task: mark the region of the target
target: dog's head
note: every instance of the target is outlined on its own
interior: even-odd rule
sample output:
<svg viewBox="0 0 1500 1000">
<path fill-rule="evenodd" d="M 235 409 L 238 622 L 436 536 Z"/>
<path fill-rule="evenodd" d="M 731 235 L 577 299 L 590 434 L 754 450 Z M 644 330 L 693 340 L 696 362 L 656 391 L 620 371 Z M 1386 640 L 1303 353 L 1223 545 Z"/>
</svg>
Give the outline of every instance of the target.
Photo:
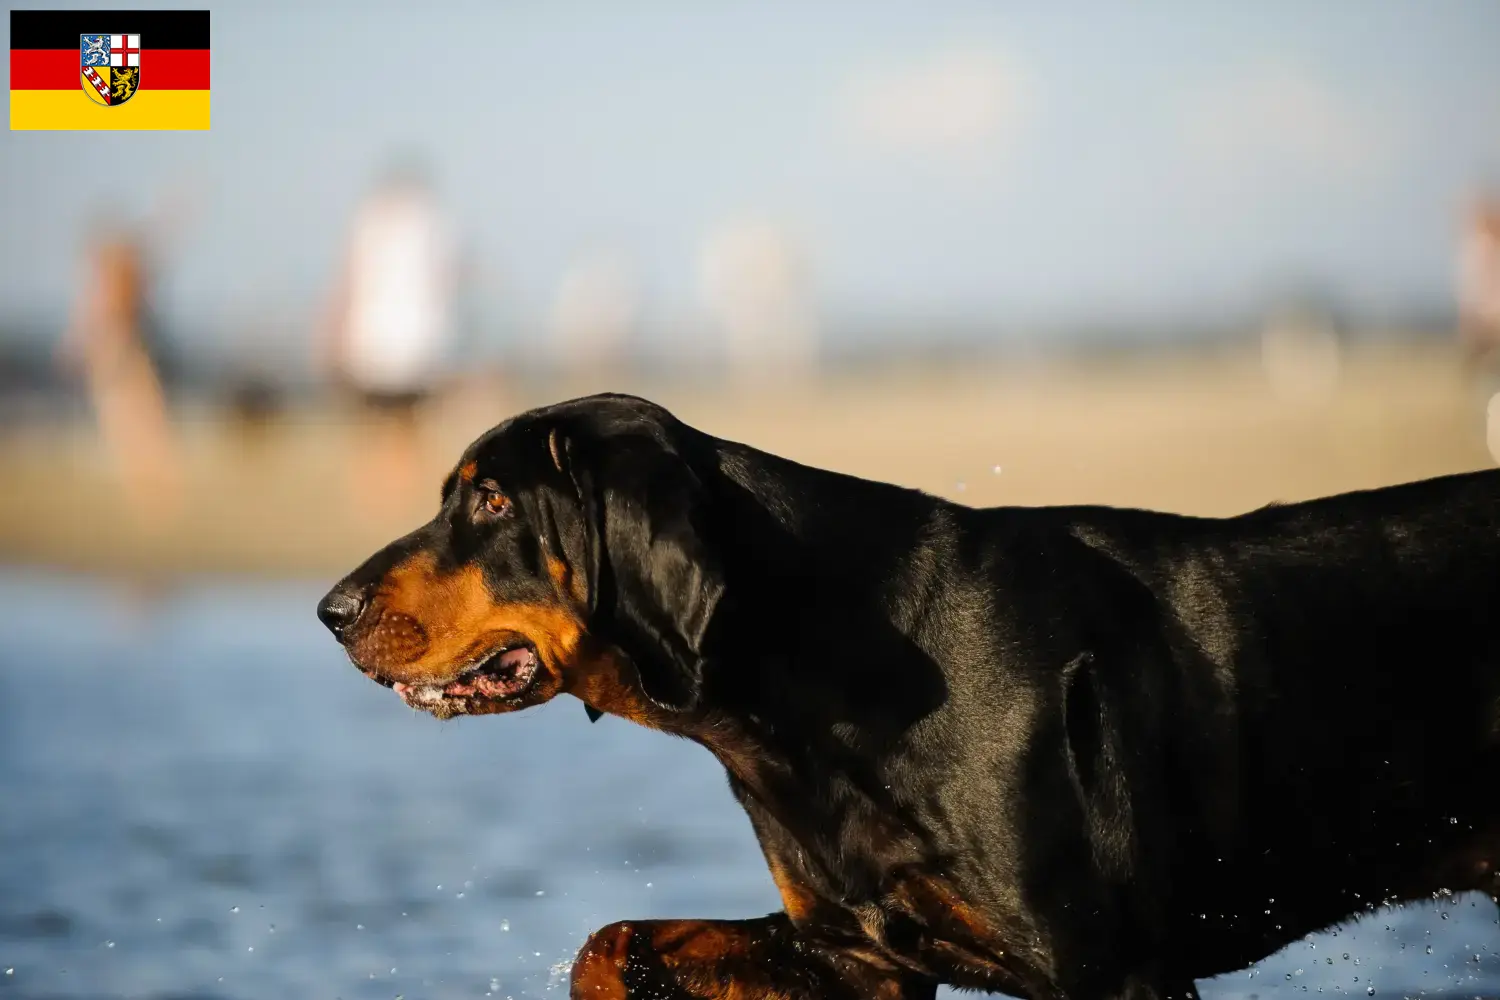
<svg viewBox="0 0 1500 1000">
<path fill-rule="evenodd" d="M 695 709 L 702 691 L 708 631 L 724 592 L 724 578 L 706 534 L 708 441 L 654 404 L 632 397 L 607 394 L 524 413 L 487 433 L 469 447 L 443 485 L 440 508 L 433 520 L 380 551 L 330 590 L 317 611 L 362 672 L 395 690 L 409 704 L 440 717 L 513 711 L 571 692 L 596 712 L 611 711 L 650 722 Z"/>
</svg>

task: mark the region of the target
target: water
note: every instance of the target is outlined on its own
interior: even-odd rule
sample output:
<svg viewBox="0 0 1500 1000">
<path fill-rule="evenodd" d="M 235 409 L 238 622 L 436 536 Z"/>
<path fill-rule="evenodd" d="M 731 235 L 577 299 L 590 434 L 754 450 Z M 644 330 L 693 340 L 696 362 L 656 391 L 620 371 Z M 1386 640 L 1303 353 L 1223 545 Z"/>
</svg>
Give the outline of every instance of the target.
<svg viewBox="0 0 1500 1000">
<path fill-rule="evenodd" d="M 661 916 L 740 917 L 776 910 L 779 901 L 755 842 L 714 761 L 701 749 L 609 718 L 590 726 L 580 705 L 568 699 L 517 716 L 439 723 L 411 711 L 348 667 L 311 613 L 320 587 L 204 584 L 150 598 L 75 579 L 0 572 L 0 998 L 337 998 L 566 996 L 566 965 L 588 932 L 615 919 Z M 1300 943 L 1256 968 L 1204 985 L 1206 997 L 1336 994 L 1500 996 L 1500 928 L 1488 901 L 1463 897 L 1435 905 L 1376 916 L 1354 929 Z"/>
</svg>

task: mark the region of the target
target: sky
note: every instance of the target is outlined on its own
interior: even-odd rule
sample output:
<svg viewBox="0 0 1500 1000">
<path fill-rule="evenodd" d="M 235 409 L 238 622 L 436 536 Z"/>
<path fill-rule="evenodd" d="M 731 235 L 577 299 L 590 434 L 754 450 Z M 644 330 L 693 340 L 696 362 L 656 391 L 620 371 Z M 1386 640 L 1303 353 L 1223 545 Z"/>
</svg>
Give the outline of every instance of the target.
<svg viewBox="0 0 1500 1000">
<path fill-rule="evenodd" d="M 1500 185 L 1500 4 L 1476 2 L 1103 3 L 589 3 L 225 4 L 213 6 L 213 129 L 205 133 L 5 133 L 0 139 L 0 328 L 47 330 L 64 319 L 90 225 L 112 212 L 178 220 L 166 253 L 162 304 L 170 324 L 215 351 L 237 337 L 304 337 L 332 278 L 351 211 L 391 151 L 418 150 L 429 163 L 464 243 L 472 316 L 488 337 L 540 338 L 568 267 L 589 252 L 622 254 L 639 280 L 644 325 L 658 332 L 691 329 L 704 315 L 700 251 L 722 227 L 756 221 L 778 226 L 804 261 L 817 309 L 832 337 L 879 325 L 919 339 L 943 324 L 1022 331 L 1073 325 L 1141 326 L 1217 322 L 1290 289 L 1316 285 L 1371 322 L 1450 299 L 1456 233 L 1466 201 L 1484 184 Z"/>
</svg>

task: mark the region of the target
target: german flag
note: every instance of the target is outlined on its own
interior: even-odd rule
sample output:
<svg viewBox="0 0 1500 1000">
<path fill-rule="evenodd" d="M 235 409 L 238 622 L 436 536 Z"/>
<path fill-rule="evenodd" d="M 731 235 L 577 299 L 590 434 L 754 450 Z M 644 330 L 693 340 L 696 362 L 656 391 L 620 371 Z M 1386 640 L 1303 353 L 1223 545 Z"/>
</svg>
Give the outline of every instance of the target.
<svg viewBox="0 0 1500 1000">
<path fill-rule="evenodd" d="M 10 11 L 10 129 L 15 130 L 202 130 L 210 128 L 210 15 L 208 10 Z"/>
</svg>

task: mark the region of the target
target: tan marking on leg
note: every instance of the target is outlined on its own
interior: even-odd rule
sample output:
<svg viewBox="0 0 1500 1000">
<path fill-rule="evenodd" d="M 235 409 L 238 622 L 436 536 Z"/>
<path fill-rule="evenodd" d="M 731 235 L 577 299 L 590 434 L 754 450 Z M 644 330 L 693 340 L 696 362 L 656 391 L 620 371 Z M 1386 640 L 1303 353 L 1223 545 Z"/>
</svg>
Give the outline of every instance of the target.
<svg viewBox="0 0 1500 1000">
<path fill-rule="evenodd" d="M 794 923 L 801 923 L 811 915 L 817 904 L 817 897 L 796 880 L 781 861 L 773 858 L 768 860 L 771 874 L 780 894 L 785 912 Z"/>
<path fill-rule="evenodd" d="M 873 967 L 842 950 L 802 946 L 783 914 L 737 921 L 658 920 L 612 924 L 589 938 L 574 965 L 571 996 L 576 1000 L 615 1000 L 627 997 L 672 1000 L 860 1000 L 931 1000 L 936 984 L 912 979 L 894 970 Z"/>
<path fill-rule="evenodd" d="M 626 1000 L 628 993 L 623 977 L 626 970 L 632 929 L 628 923 L 611 924 L 590 936 L 571 967 L 570 1000 Z"/>
</svg>

